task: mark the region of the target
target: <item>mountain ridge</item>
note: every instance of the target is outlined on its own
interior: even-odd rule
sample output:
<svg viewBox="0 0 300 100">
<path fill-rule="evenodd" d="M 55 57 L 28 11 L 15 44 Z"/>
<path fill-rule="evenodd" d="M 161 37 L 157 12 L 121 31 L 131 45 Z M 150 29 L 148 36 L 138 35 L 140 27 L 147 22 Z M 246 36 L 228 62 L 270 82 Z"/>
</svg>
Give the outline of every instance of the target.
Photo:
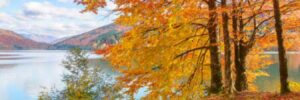
<svg viewBox="0 0 300 100">
<path fill-rule="evenodd" d="M 53 42 L 58 39 L 60 39 L 53 36 L 46 35 L 34 34 L 19 34 L 28 39 L 29 39 L 33 40 L 37 42 L 48 43 L 48 44 L 52 44 L 52 42 Z"/>
<path fill-rule="evenodd" d="M 16 32 L 4 29 L 0 29 L 0 50 L 25 50 L 42 49 L 48 49 L 46 48 L 50 45 L 46 43 L 42 43 L 34 41 L 30 39 L 28 39 L 19 34 L 16 33 Z"/>
<path fill-rule="evenodd" d="M 29 35 L 19 34 L 13 31 L 8 30 L 4 29 L 0 29 L 0 50 L 30 50 L 34 49 L 41 50 L 47 50 L 45 49 L 52 50 L 67 50 L 71 48 L 78 47 L 82 49 L 89 50 L 91 50 L 97 48 L 103 44 L 112 44 L 117 43 L 120 38 L 125 31 L 129 30 L 129 28 L 114 24 L 109 24 L 80 34 L 68 37 L 61 38 L 55 39 L 57 40 L 52 40 L 52 42 L 48 41 L 48 43 L 42 42 L 44 41 L 40 41 L 37 39 L 48 39 L 47 37 L 45 38 L 43 36 L 34 38 L 35 37 L 34 35 L 36 34 Z"/>
<path fill-rule="evenodd" d="M 49 47 L 49 49 L 53 49 L 66 50 L 72 48 L 77 47 L 90 50 L 104 43 L 108 43 L 110 44 L 115 42 L 119 40 L 120 36 L 126 31 L 130 28 L 126 27 L 114 24 L 110 24 L 92 30 L 78 35 L 72 36 L 61 41 L 56 43 Z"/>
</svg>

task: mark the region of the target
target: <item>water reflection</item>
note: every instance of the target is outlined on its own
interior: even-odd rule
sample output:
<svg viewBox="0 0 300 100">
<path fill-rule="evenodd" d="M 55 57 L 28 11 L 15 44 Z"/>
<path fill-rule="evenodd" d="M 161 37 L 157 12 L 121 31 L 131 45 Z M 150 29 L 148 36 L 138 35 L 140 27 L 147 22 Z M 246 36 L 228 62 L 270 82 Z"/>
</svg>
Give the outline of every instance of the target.
<svg viewBox="0 0 300 100">
<path fill-rule="evenodd" d="M 66 54 L 66 51 L 0 51 L 0 100 L 36 100 L 39 92 L 42 90 L 42 86 L 49 88 L 53 87 L 60 88 L 65 87 L 61 81 L 61 75 L 66 71 L 61 64 L 61 62 L 64 58 Z M 256 81 L 259 90 L 262 91 L 278 92 L 279 86 L 279 78 L 278 63 L 275 63 L 265 70 L 270 74 L 270 77 L 259 77 Z M 288 54 L 289 76 L 289 80 L 300 82 L 300 53 L 294 53 L 292 54 Z M 109 63 L 102 61 L 98 61 L 99 56 L 90 54 L 89 59 L 90 57 L 90 64 L 95 65 L 100 65 L 104 66 L 104 72 L 113 73 L 109 67 Z M 275 62 L 278 62 L 278 58 L 276 54 L 270 54 Z"/>
<path fill-rule="evenodd" d="M 295 71 L 299 72 L 300 64 L 300 54 L 289 54 L 287 58 L 291 61 L 288 62 L 289 68 L 292 70 L 290 71 Z"/>
<path fill-rule="evenodd" d="M 66 71 L 61 64 L 61 62 L 66 54 L 66 51 L 0 51 L 0 81 L 1 79 L 0 86 L 0 100 L 33 100 L 37 99 L 38 93 L 42 90 L 41 86 L 49 88 L 53 86 L 57 88 L 63 88 L 63 85 L 61 81 L 61 77 L 62 73 Z M 98 58 L 95 54 L 90 56 L 91 59 Z M 95 62 L 97 61 L 92 61 Z"/>
<path fill-rule="evenodd" d="M 273 92 L 279 92 L 279 81 L 280 77 L 279 72 L 279 67 L 278 58 L 277 54 L 272 54 L 272 58 L 273 58 L 275 63 L 271 65 L 271 66 L 263 70 L 267 71 L 270 75 L 269 77 L 260 77 L 256 80 L 256 84 L 258 85 L 260 91 Z M 289 80 L 296 81 L 296 82 L 300 82 L 300 54 L 298 53 L 288 53 L 287 56 L 288 62 Z"/>
</svg>

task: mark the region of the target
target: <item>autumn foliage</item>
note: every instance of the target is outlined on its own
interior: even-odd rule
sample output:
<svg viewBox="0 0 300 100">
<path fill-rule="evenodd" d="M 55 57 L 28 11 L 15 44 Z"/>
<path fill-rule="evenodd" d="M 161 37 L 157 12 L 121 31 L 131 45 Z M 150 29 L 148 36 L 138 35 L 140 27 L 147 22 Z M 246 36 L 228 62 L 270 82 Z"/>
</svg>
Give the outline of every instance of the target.
<svg viewBox="0 0 300 100">
<path fill-rule="evenodd" d="M 197 99 L 212 93 L 220 93 L 224 82 L 232 82 L 232 85 L 226 85 L 228 89 L 227 93 L 246 91 L 256 91 L 257 89 L 253 83 L 258 76 L 268 76 L 268 74 L 261 69 L 273 63 L 268 56 L 263 54 L 266 51 L 275 51 L 277 46 L 277 40 L 274 27 L 273 0 L 224 0 L 222 7 L 217 0 L 115 0 L 113 1 L 117 6 L 114 10 L 119 16 L 114 22 L 132 28 L 126 32 L 118 43 L 96 51 L 96 53 L 104 55 L 105 59 L 109 60 L 116 70 L 122 74 L 119 78 L 119 85 L 128 89 L 127 93 L 132 95 L 138 91 L 141 87 L 147 87 L 149 94 L 144 98 L 153 99 L 170 99 L 174 98 L 181 99 Z M 284 31 L 283 38 L 285 47 L 289 50 L 299 50 L 294 44 L 298 42 L 299 36 L 300 6 L 300 0 L 279 0 L 283 23 L 282 23 Z M 97 13 L 98 8 L 102 8 L 106 6 L 106 0 L 76 0 L 77 3 L 87 6 L 84 11 L 91 11 Z M 225 61 L 224 53 L 230 55 Z M 224 65 L 230 61 L 229 66 Z"/>
</svg>

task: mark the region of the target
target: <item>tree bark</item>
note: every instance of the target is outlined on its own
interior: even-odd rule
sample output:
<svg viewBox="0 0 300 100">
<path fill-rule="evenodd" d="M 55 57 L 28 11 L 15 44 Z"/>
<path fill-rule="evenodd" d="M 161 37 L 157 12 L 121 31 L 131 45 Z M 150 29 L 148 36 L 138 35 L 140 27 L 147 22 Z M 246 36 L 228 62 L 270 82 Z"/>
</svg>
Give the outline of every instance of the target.
<svg viewBox="0 0 300 100">
<path fill-rule="evenodd" d="M 236 40 L 234 45 L 235 53 L 235 60 L 236 78 L 234 86 L 237 91 L 242 91 L 247 89 L 247 78 L 245 73 L 246 69 L 245 65 L 246 61 L 246 58 L 248 49 L 242 38 L 238 38 L 238 36 L 236 36 L 237 40 Z M 239 37 L 243 35 L 244 35 L 243 29 L 244 30 L 243 22 L 243 18 L 242 13 L 243 15 L 242 2 L 244 1 L 240 1 L 239 4 L 239 9 L 237 9 L 236 2 L 235 0 L 234 0 L 233 4 L 234 14 L 233 23 L 233 27 L 234 31 L 237 35 L 241 35 Z M 238 34 L 237 33 L 237 31 L 239 31 Z M 240 16 L 237 16 L 238 15 Z"/>
<path fill-rule="evenodd" d="M 282 35 L 283 33 L 281 18 L 281 14 L 279 6 L 279 0 L 273 0 L 274 15 L 275 21 L 275 26 L 277 38 L 278 49 L 279 57 L 279 61 L 280 67 L 279 65 L 280 71 L 280 77 L 281 89 L 281 93 L 283 94 L 291 92 L 288 86 L 287 77 L 288 79 L 288 74 L 287 61 L 285 48 L 283 42 L 284 44 L 284 40 Z"/>
<path fill-rule="evenodd" d="M 217 19 L 216 4 L 216 0 L 209 0 L 208 3 L 209 11 L 209 15 L 208 30 L 209 34 L 210 48 L 210 62 L 211 62 L 210 66 L 211 70 L 211 82 L 210 93 L 218 93 L 220 92 L 222 87 L 222 84 L 221 79 L 222 81 L 221 67 L 219 59 L 219 55 L 220 55 L 218 46 L 217 35 L 216 28 L 217 30 Z"/>
<path fill-rule="evenodd" d="M 248 85 L 247 84 L 247 78 L 245 73 L 246 71 L 246 59 L 248 48 L 247 48 L 241 44 L 243 44 L 241 41 L 238 46 L 239 46 L 238 49 L 239 49 L 238 52 L 239 50 L 238 59 L 239 61 L 236 67 L 236 76 L 235 87 L 237 91 L 242 91 L 247 90 Z"/>
<path fill-rule="evenodd" d="M 229 33 L 228 22 L 229 19 L 227 11 L 223 11 L 222 14 L 222 24 L 224 39 L 224 43 L 225 49 L 224 47 L 225 51 L 224 49 L 225 55 L 224 53 L 225 57 L 225 70 L 224 68 L 225 73 L 225 77 L 224 88 L 226 93 L 231 93 L 232 80 L 231 77 L 231 60 L 230 39 Z M 225 10 L 227 5 L 227 0 L 222 0 L 221 3 L 222 9 Z"/>
</svg>

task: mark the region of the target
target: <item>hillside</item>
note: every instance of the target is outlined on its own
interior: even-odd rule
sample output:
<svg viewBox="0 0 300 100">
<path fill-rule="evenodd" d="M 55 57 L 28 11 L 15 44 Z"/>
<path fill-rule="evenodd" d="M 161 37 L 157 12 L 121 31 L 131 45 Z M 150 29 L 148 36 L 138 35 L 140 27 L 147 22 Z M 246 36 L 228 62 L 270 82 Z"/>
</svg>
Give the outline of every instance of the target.
<svg viewBox="0 0 300 100">
<path fill-rule="evenodd" d="M 29 39 L 33 40 L 37 42 L 50 43 L 54 42 L 57 38 L 52 36 L 45 35 L 35 34 L 21 34 L 22 36 L 28 39 Z"/>
<path fill-rule="evenodd" d="M 128 30 L 128 28 L 113 24 L 109 24 L 109 25 L 104 26 L 90 31 L 79 35 L 73 36 L 69 38 L 64 39 L 61 41 L 60 41 L 49 47 L 49 49 L 57 49 L 64 50 L 69 49 L 75 47 L 80 47 L 80 48 L 89 50 L 94 48 L 95 47 L 100 44 L 107 43 L 109 44 L 114 43 L 119 39 L 121 35 L 124 31 Z"/>
<path fill-rule="evenodd" d="M 46 49 L 49 45 L 50 44 L 36 42 L 32 40 L 26 38 L 12 31 L 1 29 L 0 30 L 0 50 L 19 50 L 42 49 Z"/>
</svg>

